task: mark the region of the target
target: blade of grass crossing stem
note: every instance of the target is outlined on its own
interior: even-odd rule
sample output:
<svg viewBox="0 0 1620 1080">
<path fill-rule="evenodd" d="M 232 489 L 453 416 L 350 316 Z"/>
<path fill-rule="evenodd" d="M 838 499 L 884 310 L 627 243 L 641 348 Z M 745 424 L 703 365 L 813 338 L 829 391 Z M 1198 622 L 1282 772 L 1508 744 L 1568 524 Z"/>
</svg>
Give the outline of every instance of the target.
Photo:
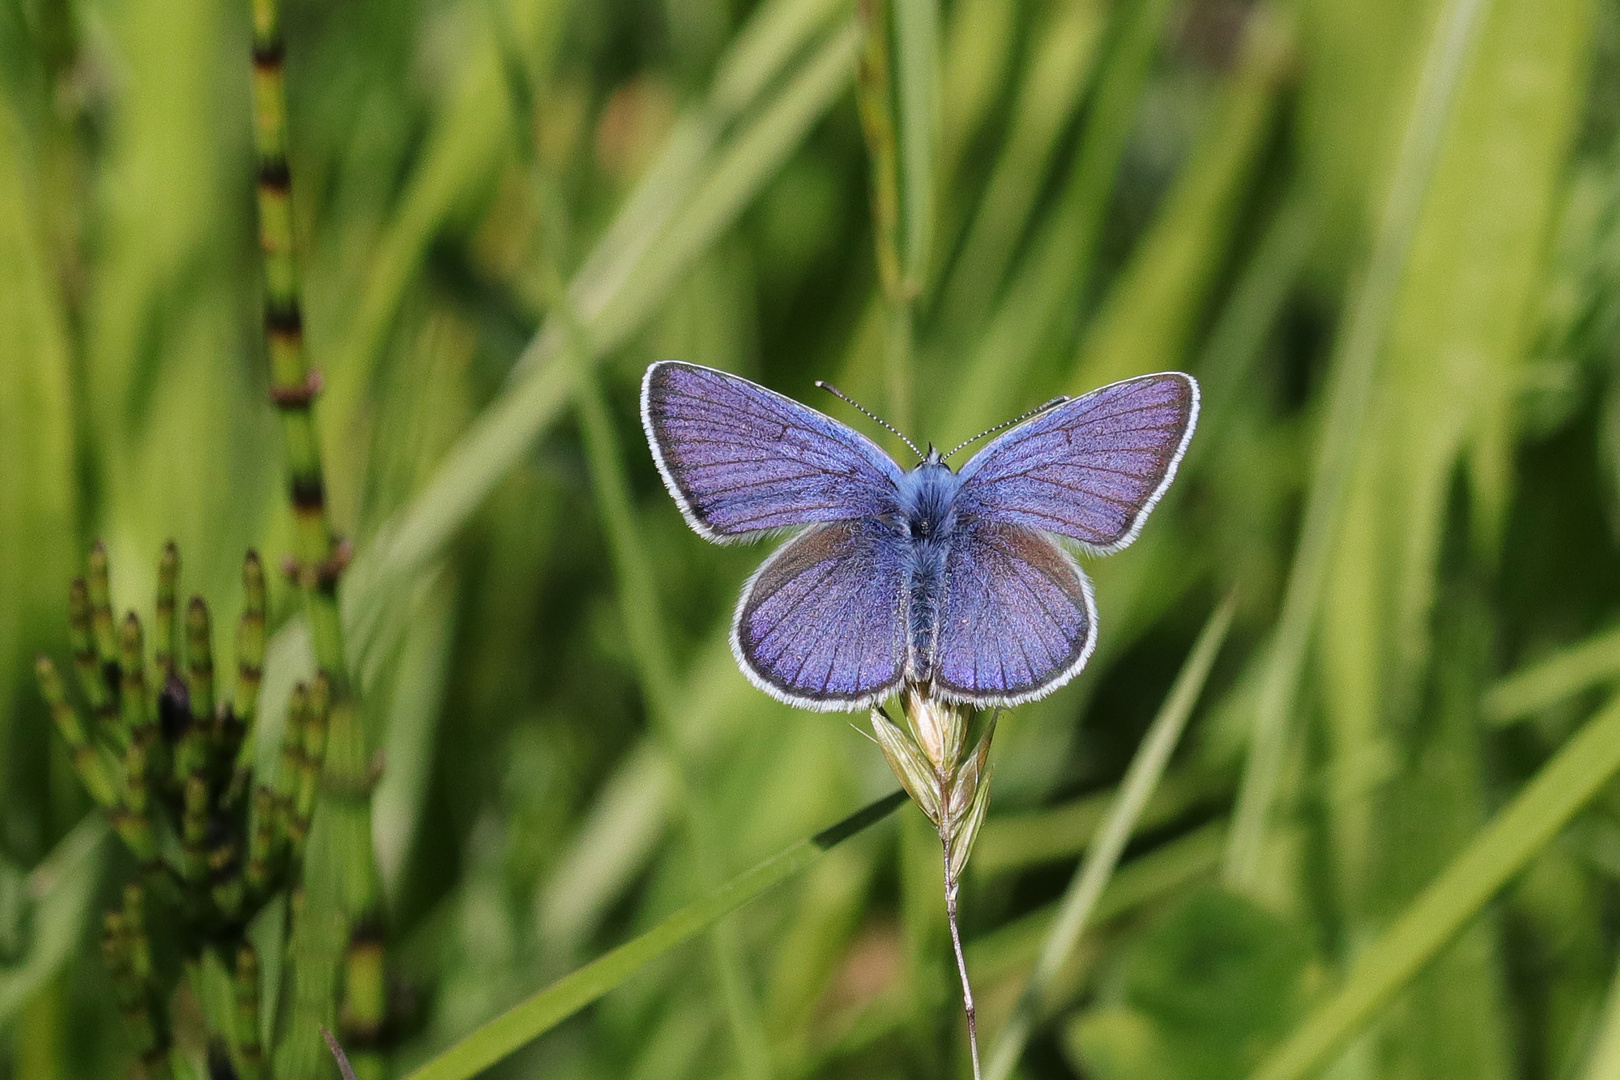
<svg viewBox="0 0 1620 1080">
<path fill-rule="evenodd" d="M 1011 1076 L 1033 1028 L 1043 1011 L 1050 986 L 1073 952 L 1124 851 L 1138 819 L 1148 803 L 1181 736 L 1230 627 L 1236 600 L 1230 595 L 1210 617 L 1132 761 L 1113 806 L 1085 860 L 1067 888 L 1057 920 L 1045 938 L 1039 957 L 1012 1015 L 991 1048 L 985 1073 L 987 1080 L 1006 1080 Z"/>
<path fill-rule="evenodd" d="M 1363 1025 L 1465 926 L 1483 907 L 1620 769 L 1620 701 L 1615 701 L 1587 722 L 1493 819 L 1397 917 L 1383 935 L 1364 952 L 1337 993 L 1313 1011 L 1254 1072 L 1249 1080 L 1303 1080 Z"/>
<path fill-rule="evenodd" d="M 1419 217 L 1439 153 L 1458 85 L 1490 0 L 1448 0 L 1431 38 L 1372 251 L 1334 355 L 1332 383 L 1317 462 L 1280 615 L 1267 658 L 1224 871 L 1228 884 L 1241 889 L 1254 887 L 1285 754 L 1294 700 L 1377 371 L 1377 362 L 1391 318 Z"/>
<path fill-rule="evenodd" d="M 906 800 L 904 792 L 897 791 L 871 804 L 812 837 L 800 841 L 731 880 L 707 896 L 676 912 L 657 926 L 551 985 L 488 1023 L 409 1074 L 407 1080 L 466 1080 L 501 1060 L 625 981 L 644 965 L 711 926 L 722 917 L 813 863 L 820 854 L 885 818 Z"/>
<path fill-rule="evenodd" d="M 619 346 L 643 324 L 685 269 L 730 225 L 846 87 L 859 42 L 857 28 L 847 23 L 808 59 L 799 73 L 720 154 L 697 193 L 616 291 L 605 292 L 577 310 L 593 359 Z M 571 395 L 576 369 L 562 359 L 561 329 L 548 324 L 527 347 L 525 361 L 533 370 L 504 390 L 451 449 L 420 495 L 382 527 L 368 556 L 354 567 L 348 619 L 365 630 L 379 599 L 439 550 L 480 505 L 494 485 L 556 417 Z"/>
<path fill-rule="evenodd" d="M 1523 719 L 1579 693 L 1620 679 L 1620 628 L 1615 628 L 1558 651 L 1507 676 L 1490 688 L 1484 697 L 1482 705 L 1486 718 L 1494 724 L 1506 724 Z"/>
</svg>

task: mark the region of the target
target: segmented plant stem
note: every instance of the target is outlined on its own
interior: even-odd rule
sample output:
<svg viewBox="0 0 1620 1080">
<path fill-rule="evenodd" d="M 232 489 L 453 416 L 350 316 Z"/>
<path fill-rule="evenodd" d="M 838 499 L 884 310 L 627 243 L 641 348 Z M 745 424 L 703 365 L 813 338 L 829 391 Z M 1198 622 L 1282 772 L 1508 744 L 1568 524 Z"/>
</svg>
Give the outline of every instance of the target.
<svg viewBox="0 0 1620 1080">
<path fill-rule="evenodd" d="M 302 591 L 317 665 L 329 683 L 331 701 L 326 790 L 340 803 L 333 811 L 344 819 L 342 828 L 335 829 L 330 842 L 342 844 L 341 860 L 356 871 L 346 875 L 342 906 L 351 928 L 341 1014 L 344 1036 L 374 1041 L 383 1024 L 385 1004 L 384 980 L 369 977 L 377 956 L 376 930 L 380 894 L 369 830 L 370 791 L 365 764 L 365 743 L 348 673 L 337 596 L 338 581 L 347 556 L 336 540 L 327 511 L 324 477 L 313 412 L 320 383 L 305 354 L 288 160 L 283 41 L 278 0 L 253 0 L 253 89 L 260 243 L 263 252 L 265 300 L 264 323 L 271 374 L 271 397 L 280 417 L 287 455 L 289 495 L 295 519 L 295 574 Z M 382 1073 L 380 1058 L 362 1063 L 368 1078 Z"/>
</svg>

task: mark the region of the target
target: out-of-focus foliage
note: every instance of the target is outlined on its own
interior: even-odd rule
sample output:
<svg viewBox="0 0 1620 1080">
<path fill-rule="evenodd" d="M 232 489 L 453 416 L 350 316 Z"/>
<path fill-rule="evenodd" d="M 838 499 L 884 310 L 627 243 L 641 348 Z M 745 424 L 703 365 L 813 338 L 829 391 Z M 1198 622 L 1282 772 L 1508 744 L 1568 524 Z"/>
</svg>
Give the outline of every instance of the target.
<svg viewBox="0 0 1620 1080">
<path fill-rule="evenodd" d="M 395 993 L 387 1053 L 400 1076 L 540 988 L 894 786 L 878 749 L 838 717 L 794 712 L 747 686 L 725 646 L 734 595 L 765 549 L 709 546 L 689 531 L 657 479 L 637 422 L 637 379 L 660 356 L 725 367 L 872 428 L 811 384 L 822 377 L 942 447 L 1052 397 L 1146 371 L 1182 367 L 1201 378 L 1205 411 L 1182 473 L 1132 549 L 1093 563 L 1102 641 L 1076 683 L 998 720 L 992 803 L 961 893 L 965 941 L 987 1043 L 1013 1013 L 1065 886 L 1210 610 L 1235 590 L 1238 614 L 1189 729 L 1076 948 L 1051 983 L 1018 1076 L 1211 1080 L 1248 1075 L 1337 991 L 1385 933 L 1620 684 L 1620 462 L 1620 5 L 1601 0 L 941 0 L 929 64 L 926 0 L 541 0 L 291 0 L 285 6 L 291 175 L 332 515 L 357 554 L 342 597 L 369 740 L 383 764 L 371 814 Z M 129 861 L 101 832 L 29 676 L 37 652 L 66 661 L 66 584 L 96 536 L 112 553 L 114 609 L 148 609 L 165 540 L 186 552 L 186 587 L 235 612 L 244 548 L 279 557 L 293 542 L 260 338 L 247 1 L 0 0 L 0 1078 L 118 1076 L 133 1052 L 94 942 Z M 965 1076 L 965 1040 L 941 909 L 937 844 L 914 806 L 849 842 L 494 1067 L 489 1076 L 647 1079 Z M 1322 1059 L 1337 1078 L 1620 1076 L 1620 790 L 1609 784 L 1517 872 L 1504 892 Z M 273 769 L 287 693 L 312 663 L 295 590 L 275 579 L 258 761 Z M 883 93 L 903 117 L 887 182 L 856 98 L 874 20 L 914 19 Z M 1247 781 L 1256 716 L 1275 722 L 1270 782 Z M 203 1004 L 181 991 L 179 1050 L 200 1060 Z M 1364 408 L 1343 396 L 1352 354 L 1370 365 Z M 1229 830 L 1239 788 L 1265 792 L 1261 814 Z M 1267 706 L 1268 672 L 1293 655 L 1292 692 Z M 1341 485 L 1322 484 L 1321 460 L 1345 462 Z"/>
</svg>

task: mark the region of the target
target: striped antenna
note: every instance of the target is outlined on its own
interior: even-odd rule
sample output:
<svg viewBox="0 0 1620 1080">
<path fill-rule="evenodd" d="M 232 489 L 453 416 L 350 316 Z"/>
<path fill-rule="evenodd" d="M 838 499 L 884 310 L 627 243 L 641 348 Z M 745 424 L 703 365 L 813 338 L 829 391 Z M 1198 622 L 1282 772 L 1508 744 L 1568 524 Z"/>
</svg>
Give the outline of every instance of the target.
<svg viewBox="0 0 1620 1080">
<path fill-rule="evenodd" d="M 947 459 L 974 442 L 1014 426 L 1073 399 L 1066 396 L 1059 396 L 1021 415 L 997 425 L 970 438 L 959 444 L 947 453 L 943 455 L 943 459 Z"/>
<path fill-rule="evenodd" d="M 873 421 L 899 438 L 921 460 L 927 460 L 927 456 L 920 451 L 913 442 L 895 427 L 849 397 L 833 385 L 825 381 L 817 380 L 814 385 L 842 400 Z"/>
</svg>

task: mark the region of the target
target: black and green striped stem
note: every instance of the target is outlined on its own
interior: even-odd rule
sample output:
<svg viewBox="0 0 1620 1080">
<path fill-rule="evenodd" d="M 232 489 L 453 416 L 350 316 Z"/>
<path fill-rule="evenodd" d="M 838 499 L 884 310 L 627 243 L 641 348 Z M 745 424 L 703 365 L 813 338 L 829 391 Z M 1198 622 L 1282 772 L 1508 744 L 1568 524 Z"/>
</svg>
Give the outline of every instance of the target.
<svg viewBox="0 0 1620 1080">
<path fill-rule="evenodd" d="M 136 881 L 125 884 L 122 896 L 122 911 L 125 922 L 130 961 L 134 975 L 144 983 L 149 983 L 153 976 L 153 965 L 150 942 L 146 929 L 145 909 L 146 897 L 145 889 Z"/>
<path fill-rule="evenodd" d="M 322 769 L 326 753 L 331 705 L 329 684 L 323 674 L 318 676 L 309 698 L 309 706 L 302 727 L 302 747 L 291 821 L 292 851 L 294 860 L 302 858 L 314 811 L 317 796 L 320 791 Z"/>
<path fill-rule="evenodd" d="M 237 676 L 232 710 L 235 718 L 243 727 L 244 741 L 252 731 L 257 715 L 258 697 L 262 680 L 265 652 L 266 602 L 266 586 L 262 562 L 256 552 L 249 550 L 244 560 L 243 575 L 243 607 L 238 625 L 236 641 Z"/>
<path fill-rule="evenodd" d="M 180 566 L 178 547 L 171 540 L 165 546 L 160 559 L 153 631 L 154 665 L 160 686 L 176 671 L 175 645 L 177 638 L 177 595 Z"/>
<path fill-rule="evenodd" d="M 170 1039 L 165 1006 L 153 980 L 152 954 L 144 916 L 145 893 L 140 885 L 132 883 L 125 887 L 121 908 L 108 913 L 105 919 L 103 950 L 116 997 L 130 1027 L 135 1033 L 147 1080 L 166 1080 L 171 1075 L 168 1058 Z"/>
<path fill-rule="evenodd" d="M 126 616 L 120 631 L 119 642 L 122 679 L 120 702 L 121 725 L 128 738 L 126 757 L 126 783 L 129 796 L 127 802 L 130 812 L 143 817 L 147 814 L 147 803 L 153 778 L 162 774 L 166 764 L 166 745 L 162 742 L 152 703 L 148 696 L 145 674 L 143 629 L 138 616 L 132 612 Z"/>
<path fill-rule="evenodd" d="M 207 604 L 201 596 L 193 596 L 188 606 L 186 629 L 188 656 L 188 687 L 191 714 L 194 726 L 206 729 L 211 726 L 214 716 L 214 667 L 213 663 L 211 619 Z"/>
<path fill-rule="evenodd" d="M 260 970 L 258 955 L 251 943 L 243 943 L 238 950 L 233 975 L 233 986 L 235 1007 L 236 1065 L 238 1080 L 260 1080 L 263 1075 L 263 1055 L 259 1032 L 260 996 L 259 988 Z"/>
<path fill-rule="evenodd" d="M 330 854 L 350 869 L 350 880 L 340 905 L 352 929 L 367 922 L 377 909 L 380 888 L 370 834 L 370 785 L 365 776 L 365 740 L 349 677 L 337 596 L 338 580 L 347 561 L 347 546 L 337 543 L 327 511 L 325 482 L 313 411 L 320 383 L 305 354 L 288 160 L 284 60 L 278 0 L 253 0 L 253 90 L 260 242 L 264 261 L 265 329 L 270 366 L 271 397 L 280 417 L 285 446 L 289 492 L 295 523 L 295 576 L 301 588 L 317 666 L 329 683 L 330 729 L 321 733 L 325 746 L 339 749 L 328 758 L 328 792 L 350 790 L 356 795 L 333 813 L 343 819 L 321 842 L 339 846 Z M 343 1015 L 381 1016 L 386 1005 L 380 987 L 348 979 L 344 985 Z M 287 822 L 295 853 L 301 854 L 310 817 L 297 813 Z M 334 768 L 348 765 L 357 758 L 360 782 Z M 380 1059 L 372 1073 L 381 1076 Z"/>
<path fill-rule="evenodd" d="M 276 811 L 279 821 L 277 832 L 292 846 L 301 845 L 303 836 L 297 834 L 294 821 L 297 798 L 304 770 L 304 730 L 308 723 L 310 708 L 309 689 L 304 683 L 297 683 L 292 691 L 285 720 L 276 781 Z"/>
<path fill-rule="evenodd" d="M 56 727 L 68 748 L 73 765 L 86 789 L 98 805 L 108 809 L 116 803 L 116 794 L 100 752 L 88 737 L 78 713 L 66 699 L 65 689 L 53 663 L 42 654 L 36 661 L 36 676 Z"/>
<path fill-rule="evenodd" d="M 276 795 L 271 789 L 261 784 L 253 789 L 248 832 L 248 845 L 245 873 L 246 886 L 256 899 L 263 897 L 268 890 L 276 851 L 278 815 Z"/>
<path fill-rule="evenodd" d="M 182 877 L 191 886 L 200 886 L 207 880 L 207 833 L 209 805 L 207 780 L 198 772 L 185 781 L 181 827 Z"/>
<path fill-rule="evenodd" d="M 108 557 L 103 543 L 98 540 L 93 545 L 88 560 L 88 595 L 94 644 L 102 665 L 107 668 L 116 663 L 118 658 L 118 647 L 113 625 L 111 605 Z"/>
<path fill-rule="evenodd" d="M 298 580 L 303 590 L 318 665 L 331 673 L 339 688 L 347 692 L 346 666 L 335 591 L 341 567 L 327 511 L 324 475 L 312 408 L 320 384 L 309 364 L 305 350 L 287 154 L 283 43 L 276 0 L 253 0 L 253 89 L 260 243 L 263 255 L 265 300 L 264 323 L 270 367 L 271 397 L 280 417 L 287 457 L 289 494 L 295 519 L 295 558 Z"/>
<path fill-rule="evenodd" d="M 209 830 L 214 838 L 207 854 L 207 869 L 212 900 L 219 914 L 228 922 L 235 923 L 243 911 L 245 895 L 240 835 L 235 827 Z"/>
<path fill-rule="evenodd" d="M 116 687 L 108 682 L 106 669 L 101 659 L 92 626 L 91 606 L 88 586 L 85 578 L 77 578 L 71 583 L 69 595 L 69 632 L 76 673 L 91 708 L 96 735 L 113 739 L 121 746 L 123 741 L 118 737 Z"/>
<path fill-rule="evenodd" d="M 344 907 L 351 914 L 342 977 L 343 999 L 339 1015 L 339 1032 L 358 1080 L 381 1080 L 387 1073 L 379 1045 L 386 1018 L 386 986 L 382 928 L 381 893 L 374 867 L 368 864 L 343 875 Z M 369 853 L 369 804 L 375 778 L 368 758 L 358 712 L 351 699 L 331 703 L 324 744 L 324 769 L 320 772 L 322 802 L 328 807 L 332 826 L 353 847 L 364 846 Z"/>
<path fill-rule="evenodd" d="M 206 603 L 200 596 L 194 596 L 189 603 L 186 618 L 187 662 L 187 683 L 189 714 L 175 754 L 174 771 L 176 782 L 185 785 L 191 776 L 207 767 L 214 734 L 214 686 L 212 650 L 211 620 Z"/>
<path fill-rule="evenodd" d="M 344 971 L 345 1001 L 340 1016 L 340 1028 L 357 1080 L 371 1080 L 381 1074 L 380 1052 L 386 1017 L 382 1009 L 361 1010 L 362 1003 L 387 1002 L 384 942 L 381 923 L 374 917 L 358 920 L 351 931 Z"/>
</svg>

